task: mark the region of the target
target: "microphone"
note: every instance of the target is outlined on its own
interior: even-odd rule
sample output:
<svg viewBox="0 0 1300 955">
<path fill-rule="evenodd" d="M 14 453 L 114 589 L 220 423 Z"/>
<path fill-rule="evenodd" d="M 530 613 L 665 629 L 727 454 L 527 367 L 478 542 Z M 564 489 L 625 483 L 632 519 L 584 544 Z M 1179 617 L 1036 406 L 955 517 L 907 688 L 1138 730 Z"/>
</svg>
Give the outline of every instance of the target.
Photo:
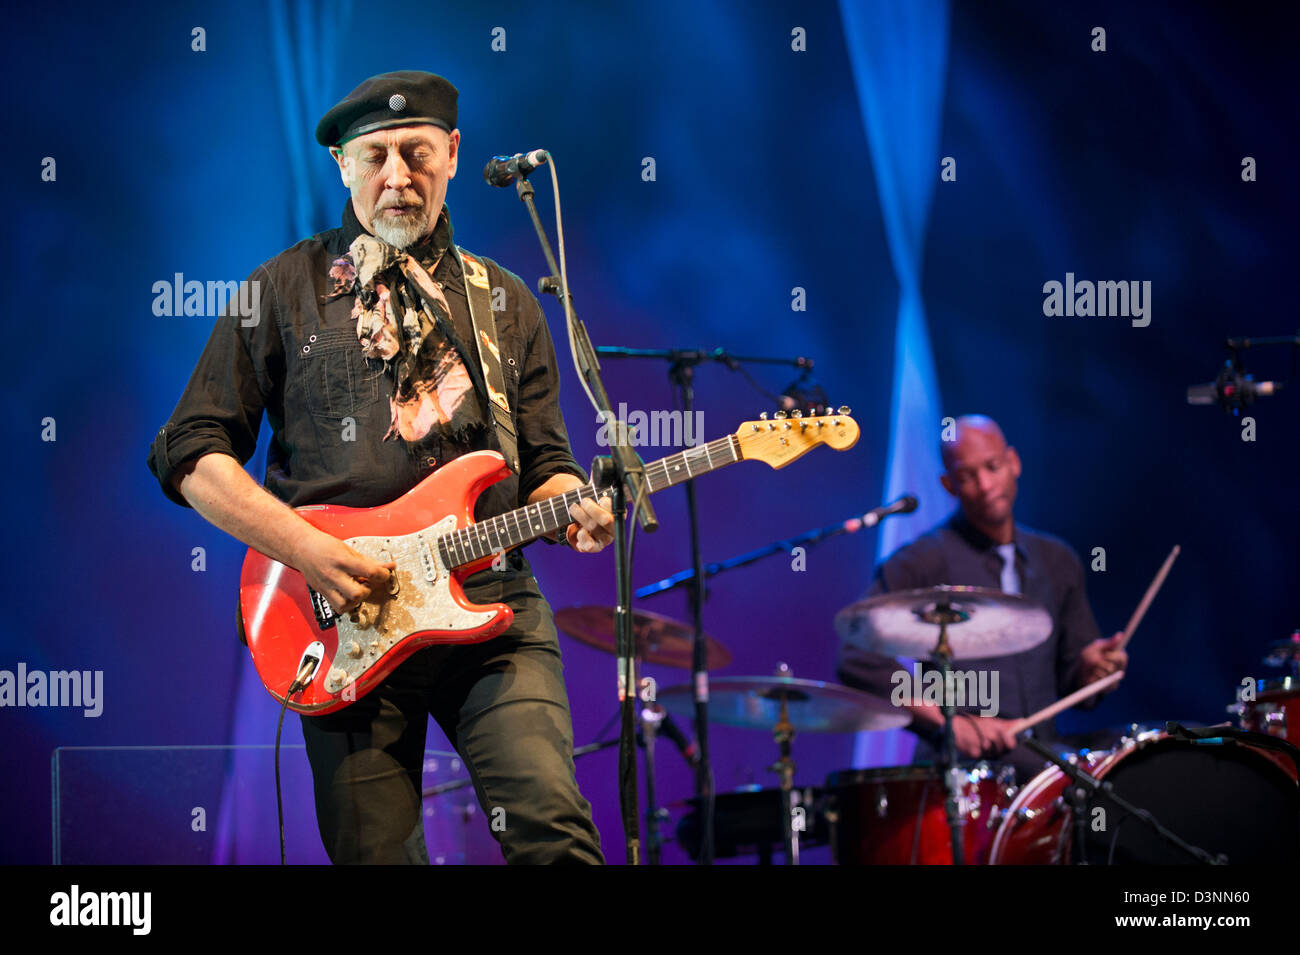
<svg viewBox="0 0 1300 955">
<path fill-rule="evenodd" d="M 668 738 L 692 767 L 698 767 L 700 763 L 700 754 L 695 742 L 688 740 L 663 707 L 656 703 L 650 703 L 646 705 L 645 714 L 650 720 L 658 721 L 657 733 Z"/>
<path fill-rule="evenodd" d="M 1257 397 L 1272 396 L 1282 389 L 1284 383 L 1268 381 L 1256 381 L 1250 374 L 1245 374 L 1231 361 L 1227 361 L 1214 382 L 1200 385 L 1192 385 L 1187 388 L 1187 403 L 1191 405 L 1210 405 L 1217 404 L 1227 412 L 1235 412 L 1253 403 Z"/>
<path fill-rule="evenodd" d="M 484 168 L 484 179 L 491 185 L 501 187 L 508 186 L 517 179 L 522 179 L 549 159 L 549 155 L 545 150 L 536 149 L 526 153 L 519 153 L 512 156 L 494 156 Z"/>
<path fill-rule="evenodd" d="M 870 528 L 875 526 L 885 517 L 895 514 L 913 513 L 919 505 L 918 499 L 911 495 L 904 495 L 890 504 L 875 508 L 858 518 L 853 518 L 846 522 L 846 529 L 853 533 L 864 527 Z"/>
</svg>

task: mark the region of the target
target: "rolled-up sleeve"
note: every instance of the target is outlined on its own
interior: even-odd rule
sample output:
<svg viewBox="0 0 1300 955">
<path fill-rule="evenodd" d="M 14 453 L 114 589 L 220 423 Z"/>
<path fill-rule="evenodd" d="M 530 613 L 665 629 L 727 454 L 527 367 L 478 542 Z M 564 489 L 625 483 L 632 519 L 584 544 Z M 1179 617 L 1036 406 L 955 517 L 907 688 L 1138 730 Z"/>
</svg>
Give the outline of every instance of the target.
<svg viewBox="0 0 1300 955">
<path fill-rule="evenodd" d="M 250 275 L 243 303 L 254 303 L 252 315 L 243 314 L 238 290 L 217 320 L 188 384 L 171 416 L 155 436 L 146 461 L 166 497 L 182 506 L 191 506 L 171 483 L 179 470 L 208 453 L 224 453 L 244 464 L 253 456 L 264 411 L 281 378 L 284 361 L 277 300 L 270 272 L 263 266 Z"/>
<path fill-rule="evenodd" d="M 537 301 L 520 282 L 521 310 L 531 319 L 524 327 L 532 326 L 534 330 L 528 345 L 519 383 L 519 398 L 515 416 L 521 472 L 519 479 L 519 504 L 526 503 L 530 495 L 555 474 L 572 473 L 585 482 L 589 477 L 574 458 L 559 405 L 560 380 L 553 343 L 545 317 Z"/>
</svg>

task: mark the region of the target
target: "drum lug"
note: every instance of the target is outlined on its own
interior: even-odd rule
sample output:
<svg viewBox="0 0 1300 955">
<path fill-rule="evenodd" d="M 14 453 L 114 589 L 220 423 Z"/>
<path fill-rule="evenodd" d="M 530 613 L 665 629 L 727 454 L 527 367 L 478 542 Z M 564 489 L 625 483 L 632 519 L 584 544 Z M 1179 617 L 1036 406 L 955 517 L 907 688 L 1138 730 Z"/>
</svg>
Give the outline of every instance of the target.
<svg viewBox="0 0 1300 955">
<path fill-rule="evenodd" d="M 876 813 L 879 818 L 885 818 L 888 811 L 888 798 L 884 787 L 879 787 L 876 792 L 875 807 Z"/>
</svg>

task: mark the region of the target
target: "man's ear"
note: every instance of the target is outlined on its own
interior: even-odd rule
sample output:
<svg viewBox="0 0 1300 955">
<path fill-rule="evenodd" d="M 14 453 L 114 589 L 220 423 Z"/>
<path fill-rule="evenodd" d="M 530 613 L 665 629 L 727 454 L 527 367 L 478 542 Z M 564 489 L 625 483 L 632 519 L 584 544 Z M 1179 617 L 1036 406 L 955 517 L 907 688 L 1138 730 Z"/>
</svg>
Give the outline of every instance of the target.
<svg viewBox="0 0 1300 955">
<path fill-rule="evenodd" d="M 458 148 L 460 140 L 459 130 L 455 129 L 449 135 L 448 149 L 449 167 L 448 178 L 454 178 L 457 169 L 458 155 Z"/>
<path fill-rule="evenodd" d="M 1018 480 L 1021 475 L 1022 466 L 1017 452 L 1014 447 L 1008 447 L 1007 452 L 1008 461 L 1011 466 L 1013 477 Z"/>
<path fill-rule="evenodd" d="M 953 483 L 949 475 L 945 472 L 940 475 L 940 481 L 945 490 L 952 496 L 957 496 L 955 489 L 954 491 Z"/>
<path fill-rule="evenodd" d="M 350 189 L 351 185 L 350 164 L 341 147 L 330 147 L 329 152 L 338 165 L 342 182 L 344 186 Z"/>
</svg>

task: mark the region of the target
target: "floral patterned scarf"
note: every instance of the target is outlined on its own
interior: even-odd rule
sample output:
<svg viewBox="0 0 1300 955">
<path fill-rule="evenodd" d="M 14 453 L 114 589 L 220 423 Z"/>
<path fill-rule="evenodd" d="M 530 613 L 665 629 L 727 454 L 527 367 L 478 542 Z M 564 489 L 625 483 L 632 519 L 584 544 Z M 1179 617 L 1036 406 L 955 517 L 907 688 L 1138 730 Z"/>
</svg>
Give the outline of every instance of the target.
<svg viewBox="0 0 1300 955">
<path fill-rule="evenodd" d="M 468 449 L 472 433 L 487 426 L 472 380 L 455 345 L 451 314 L 441 283 L 430 278 L 447 250 L 427 241 L 407 251 L 397 249 L 372 235 L 363 233 L 352 242 L 347 255 L 333 261 L 329 274 L 335 285 L 326 300 L 351 292 L 355 297 L 352 313 L 364 357 L 391 363 L 395 371 L 395 393 L 390 397 L 391 425 L 383 440 L 398 436 L 406 442 L 437 443 L 442 434 L 461 446 L 460 453 Z M 439 460 L 455 456 L 439 454 Z"/>
</svg>

